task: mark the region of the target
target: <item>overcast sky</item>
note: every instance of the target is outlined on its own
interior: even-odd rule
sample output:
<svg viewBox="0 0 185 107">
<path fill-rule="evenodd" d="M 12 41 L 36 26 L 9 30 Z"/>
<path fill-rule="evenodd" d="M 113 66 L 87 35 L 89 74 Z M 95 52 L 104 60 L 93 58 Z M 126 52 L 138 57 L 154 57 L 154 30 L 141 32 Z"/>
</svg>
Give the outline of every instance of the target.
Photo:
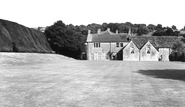
<svg viewBox="0 0 185 107">
<path fill-rule="evenodd" d="M 167 26 L 171 27 L 172 25 L 176 25 L 179 30 L 185 25 L 185 0 L 0 0 L 0 18 L 16 22 L 20 24 L 24 25 L 28 27 L 36 27 L 41 26 L 43 27 L 51 25 L 58 20 L 62 20 L 66 24 L 81 25 L 81 24 L 85 25 L 93 23 L 101 24 L 105 22 L 108 23 L 112 22 L 114 23 L 118 22 L 119 23 L 130 22 L 140 24 L 138 23 L 151 24 L 162 24 L 163 26 Z"/>
</svg>

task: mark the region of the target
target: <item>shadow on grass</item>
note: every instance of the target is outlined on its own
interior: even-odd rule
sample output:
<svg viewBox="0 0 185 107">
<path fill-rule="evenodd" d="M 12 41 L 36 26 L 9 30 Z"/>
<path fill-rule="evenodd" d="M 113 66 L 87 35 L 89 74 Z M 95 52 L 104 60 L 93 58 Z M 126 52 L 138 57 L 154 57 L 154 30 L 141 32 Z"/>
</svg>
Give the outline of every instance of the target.
<svg viewBox="0 0 185 107">
<path fill-rule="evenodd" d="M 175 69 L 165 69 L 163 70 L 142 70 L 138 71 L 138 73 L 149 76 L 156 78 L 169 79 L 178 80 L 185 81 L 185 70 Z"/>
</svg>

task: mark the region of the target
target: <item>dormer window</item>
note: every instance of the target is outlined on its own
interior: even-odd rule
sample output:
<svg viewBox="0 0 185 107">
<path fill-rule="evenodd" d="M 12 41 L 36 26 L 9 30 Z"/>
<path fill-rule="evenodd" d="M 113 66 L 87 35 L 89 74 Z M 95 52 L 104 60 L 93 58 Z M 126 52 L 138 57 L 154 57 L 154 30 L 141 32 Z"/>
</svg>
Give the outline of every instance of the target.
<svg viewBox="0 0 185 107">
<path fill-rule="evenodd" d="M 97 48 L 101 47 L 100 46 L 100 43 L 94 43 L 94 47 Z"/>
</svg>

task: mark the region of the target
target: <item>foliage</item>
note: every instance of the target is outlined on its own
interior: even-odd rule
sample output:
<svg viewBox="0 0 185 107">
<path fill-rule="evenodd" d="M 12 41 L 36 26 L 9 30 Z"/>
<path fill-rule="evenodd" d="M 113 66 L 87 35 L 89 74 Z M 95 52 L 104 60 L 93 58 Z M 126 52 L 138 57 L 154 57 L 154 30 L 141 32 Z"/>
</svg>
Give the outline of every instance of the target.
<svg viewBox="0 0 185 107">
<path fill-rule="evenodd" d="M 178 30 L 177 29 L 175 25 L 172 25 L 172 29 L 174 30 Z"/>
<path fill-rule="evenodd" d="M 156 30 L 162 30 L 162 28 L 163 28 L 161 24 L 159 24 L 156 26 Z"/>
<path fill-rule="evenodd" d="M 148 28 L 150 32 L 154 31 L 156 28 L 156 26 L 152 24 L 150 24 L 146 27 Z"/>
<path fill-rule="evenodd" d="M 103 23 L 102 25 L 93 23 L 92 24 L 88 24 L 86 28 L 90 30 L 91 30 L 91 32 L 92 34 L 97 33 L 97 30 L 100 29 L 103 31 L 107 30 L 107 28 L 110 28 L 110 32 L 111 31 L 115 33 L 117 29 L 119 32 L 120 33 L 128 33 L 130 28 L 131 30 L 131 32 L 138 35 L 141 35 L 149 33 L 150 32 L 148 31 L 154 31 L 150 29 L 150 30 L 148 28 L 145 24 L 133 24 L 129 22 L 125 22 L 127 23 Z"/>
<path fill-rule="evenodd" d="M 176 40 L 172 47 L 173 52 L 177 52 L 181 54 L 185 52 L 184 41 L 183 43 L 182 39 L 177 39 L 179 40 Z"/>
<path fill-rule="evenodd" d="M 165 31 L 160 29 L 160 30 L 155 31 L 153 34 L 153 36 L 161 36 L 166 35 Z"/>
<path fill-rule="evenodd" d="M 177 39 L 173 45 L 172 48 L 172 52 L 170 56 L 169 57 L 171 61 L 185 61 L 185 43 L 182 41 L 185 41 L 185 39 L 183 38 L 181 39 Z"/>
<path fill-rule="evenodd" d="M 168 28 L 164 28 L 160 29 L 158 27 L 158 31 L 157 29 L 153 34 L 153 36 L 179 36 L 180 32 L 172 29 L 173 28 L 166 27 Z"/>
<path fill-rule="evenodd" d="M 85 48 L 84 44 L 85 42 L 85 36 L 81 33 L 85 33 L 83 29 L 83 31 L 80 30 L 84 27 L 82 26 L 80 26 L 76 27 L 72 25 L 65 25 L 62 21 L 58 21 L 51 26 L 47 28 L 46 27 L 45 34 L 48 39 L 48 41 L 51 46 L 51 47 L 56 53 L 61 54 L 78 59 L 80 58 L 81 52 L 85 50 L 84 48 Z"/>
<path fill-rule="evenodd" d="M 149 29 L 145 26 L 147 25 L 139 25 L 139 27 L 137 33 L 139 36 L 140 36 L 144 34 L 148 34 L 149 33 Z"/>
</svg>

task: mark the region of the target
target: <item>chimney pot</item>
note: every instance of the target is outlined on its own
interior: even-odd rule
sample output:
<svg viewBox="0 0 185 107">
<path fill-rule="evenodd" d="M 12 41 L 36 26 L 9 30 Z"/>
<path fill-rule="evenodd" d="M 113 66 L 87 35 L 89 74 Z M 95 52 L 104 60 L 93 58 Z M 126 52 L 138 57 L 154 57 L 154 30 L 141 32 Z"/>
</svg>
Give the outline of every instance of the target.
<svg viewBox="0 0 185 107">
<path fill-rule="evenodd" d="M 118 30 L 116 30 L 116 34 L 118 34 Z"/>
<path fill-rule="evenodd" d="M 100 34 L 101 30 L 102 29 L 98 29 L 97 33 Z"/>
<path fill-rule="evenodd" d="M 131 28 L 129 28 L 128 35 L 131 36 Z"/>
</svg>

